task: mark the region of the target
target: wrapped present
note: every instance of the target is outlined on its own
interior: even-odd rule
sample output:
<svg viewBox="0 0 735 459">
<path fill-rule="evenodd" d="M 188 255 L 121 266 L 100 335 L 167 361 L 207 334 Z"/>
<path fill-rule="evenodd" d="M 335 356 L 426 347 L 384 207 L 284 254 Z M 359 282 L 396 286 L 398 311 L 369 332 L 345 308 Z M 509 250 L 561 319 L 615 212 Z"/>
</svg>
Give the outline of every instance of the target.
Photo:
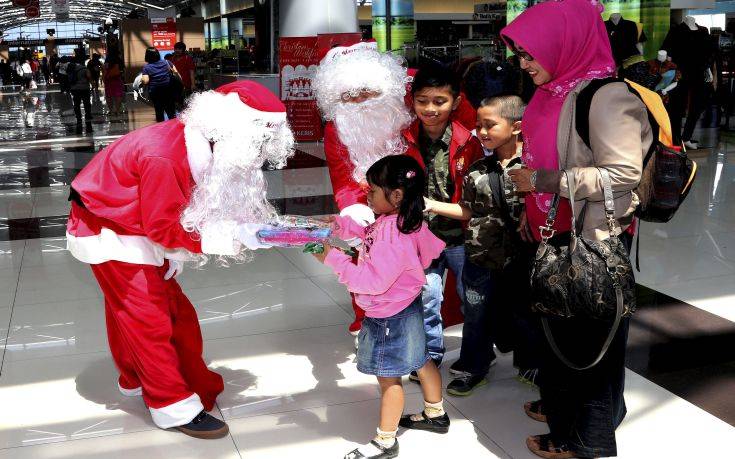
<svg viewBox="0 0 735 459">
<path fill-rule="evenodd" d="M 265 229 L 257 232 L 258 239 L 264 243 L 279 247 L 299 247 L 311 243 L 323 243 L 331 236 L 331 228 L 322 228 L 310 229 L 295 227 L 277 227 L 273 229 Z"/>
</svg>

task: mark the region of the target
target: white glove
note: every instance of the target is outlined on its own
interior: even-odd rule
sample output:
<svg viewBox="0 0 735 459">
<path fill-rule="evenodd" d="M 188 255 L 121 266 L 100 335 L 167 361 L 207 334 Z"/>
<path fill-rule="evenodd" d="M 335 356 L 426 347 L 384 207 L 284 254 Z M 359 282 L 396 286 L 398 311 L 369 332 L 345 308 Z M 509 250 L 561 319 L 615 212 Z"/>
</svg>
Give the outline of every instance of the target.
<svg viewBox="0 0 735 459">
<path fill-rule="evenodd" d="M 235 238 L 249 249 L 252 250 L 269 248 L 273 247 L 269 244 L 267 244 L 260 241 L 257 236 L 257 232 L 262 229 L 270 229 L 275 228 L 271 225 L 251 223 L 247 223 L 238 225 L 235 235 Z"/>
<path fill-rule="evenodd" d="M 354 204 L 345 208 L 340 212 L 340 216 L 345 217 L 345 216 L 349 217 L 359 224 L 364 227 L 371 224 L 375 221 L 375 216 L 372 210 L 367 206 L 363 204 Z"/>
<path fill-rule="evenodd" d="M 367 226 L 375 221 L 375 217 L 373 212 L 367 205 L 357 203 L 346 207 L 340 212 L 340 216 L 345 217 L 345 216 L 350 218 L 363 227 Z M 354 247 L 358 247 L 362 244 L 362 240 L 358 238 L 354 238 L 346 241 L 349 246 Z"/>
<path fill-rule="evenodd" d="M 714 76 L 711 69 L 707 68 L 705 72 L 705 82 L 708 83 L 712 83 L 714 80 Z"/>
<path fill-rule="evenodd" d="M 184 263 L 180 261 L 168 259 L 169 264 L 168 269 L 164 276 L 164 280 L 169 280 L 172 278 L 178 277 L 184 270 Z"/>
</svg>

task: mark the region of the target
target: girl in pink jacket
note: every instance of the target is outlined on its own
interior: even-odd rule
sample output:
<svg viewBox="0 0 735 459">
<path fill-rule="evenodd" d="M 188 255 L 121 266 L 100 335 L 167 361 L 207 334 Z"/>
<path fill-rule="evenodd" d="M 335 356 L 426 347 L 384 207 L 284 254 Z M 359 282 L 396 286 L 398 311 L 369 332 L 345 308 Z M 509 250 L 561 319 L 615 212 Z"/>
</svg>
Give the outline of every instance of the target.
<svg viewBox="0 0 735 459">
<path fill-rule="evenodd" d="M 355 296 L 356 301 L 366 314 L 358 339 L 357 369 L 363 373 L 375 375 L 380 385 L 382 397 L 380 419 L 377 434 L 370 443 L 348 453 L 344 459 L 373 458 L 392 458 L 397 456 L 399 447 L 396 437 L 398 426 L 444 433 L 448 431 L 449 419 L 443 408 L 441 376 L 428 354 L 424 332 L 421 293 L 425 280 L 424 271 L 444 248 L 445 244 L 431 233 L 423 219 L 424 171 L 412 157 L 400 155 L 386 157 L 376 162 L 366 173 L 369 188 L 367 196 L 368 206 L 379 216 L 373 224 L 363 227 L 347 217 L 335 217 L 333 228 L 335 235 L 343 239 L 361 238 L 363 242 L 357 264 L 353 264 L 349 256 L 326 245 L 323 253 L 315 256 L 334 269 L 339 279 Z M 425 402 L 424 411 L 419 414 L 402 416 L 404 400 L 401 378 L 412 371 L 418 371 Z"/>
</svg>

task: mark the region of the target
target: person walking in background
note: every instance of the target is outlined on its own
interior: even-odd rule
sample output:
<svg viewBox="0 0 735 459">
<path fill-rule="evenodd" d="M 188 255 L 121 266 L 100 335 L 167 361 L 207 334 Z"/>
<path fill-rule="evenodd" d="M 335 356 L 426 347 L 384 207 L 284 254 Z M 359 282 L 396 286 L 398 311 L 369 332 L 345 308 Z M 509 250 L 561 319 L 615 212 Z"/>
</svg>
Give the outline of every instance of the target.
<svg viewBox="0 0 735 459">
<path fill-rule="evenodd" d="M 59 57 L 55 50 L 49 58 L 49 69 L 51 76 L 53 84 L 54 83 L 58 82 L 58 68 L 57 68 L 59 61 Z"/>
<path fill-rule="evenodd" d="M 122 77 L 123 64 L 116 47 L 108 51 L 102 71 L 105 94 L 110 116 L 119 116 L 121 113 L 121 107 L 125 92 Z"/>
<path fill-rule="evenodd" d="M 30 59 L 26 59 L 24 63 L 21 65 L 19 74 L 22 76 L 22 80 L 23 90 L 30 91 L 33 78 L 33 72 Z"/>
<path fill-rule="evenodd" d="M 81 130 L 82 117 L 81 110 L 81 105 L 84 105 L 84 115 L 87 130 L 91 131 L 92 128 L 91 123 L 92 118 L 91 107 L 91 96 L 90 85 L 91 75 L 88 69 L 84 64 L 84 56 L 82 55 L 76 57 L 76 62 L 70 63 L 67 68 L 67 75 L 73 100 L 74 108 L 74 112 L 76 117 L 77 133 Z"/>
<path fill-rule="evenodd" d="M 99 85 L 99 79 L 101 74 L 102 68 L 102 64 L 100 61 L 101 55 L 94 53 L 89 61 L 86 66 L 89 71 L 90 76 L 90 80 L 92 91 L 94 96 L 98 97 Z"/>
<path fill-rule="evenodd" d="M 142 72 L 142 83 L 148 86 L 149 94 L 154 106 L 157 122 L 164 121 L 164 114 L 170 119 L 175 118 L 175 101 L 174 96 L 171 90 L 171 80 L 173 74 L 179 75 L 176 68 L 172 63 L 166 60 L 162 60 L 159 52 L 155 47 L 150 47 L 146 49 L 145 58 L 146 63 Z"/>
<path fill-rule="evenodd" d="M 46 85 L 49 85 L 51 82 L 50 73 L 49 60 L 45 55 L 42 59 L 41 64 L 41 72 L 44 78 Z"/>
<path fill-rule="evenodd" d="M 196 67 L 193 58 L 187 54 L 185 42 L 177 42 L 174 46 L 174 53 L 172 56 L 171 60 L 179 73 L 180 74 L 183 86 L 183 100 L 192 93 L 195 79 L 195 69 Z"/>
</svg>

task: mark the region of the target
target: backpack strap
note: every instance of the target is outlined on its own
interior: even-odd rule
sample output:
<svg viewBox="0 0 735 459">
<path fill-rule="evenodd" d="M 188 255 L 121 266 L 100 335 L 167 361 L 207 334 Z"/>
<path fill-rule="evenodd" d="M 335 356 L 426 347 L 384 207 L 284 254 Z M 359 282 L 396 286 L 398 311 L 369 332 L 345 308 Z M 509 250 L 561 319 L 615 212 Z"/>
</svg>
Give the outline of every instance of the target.
<svg viewBox="0 0 735 459">
<path fill-rule="evenodd" d="M 589 116 L 592 100 L 597 91 L 604 86 L 610 83 L 617 82 L 622 82 L 623 80 L 611 77 L 609 78 L 592 80 L 577 96 L 575 114 L 575 125 L 578 134 L 587 147 L 591 149 L 590 140 L 590 135 Z"/>
</svg>

